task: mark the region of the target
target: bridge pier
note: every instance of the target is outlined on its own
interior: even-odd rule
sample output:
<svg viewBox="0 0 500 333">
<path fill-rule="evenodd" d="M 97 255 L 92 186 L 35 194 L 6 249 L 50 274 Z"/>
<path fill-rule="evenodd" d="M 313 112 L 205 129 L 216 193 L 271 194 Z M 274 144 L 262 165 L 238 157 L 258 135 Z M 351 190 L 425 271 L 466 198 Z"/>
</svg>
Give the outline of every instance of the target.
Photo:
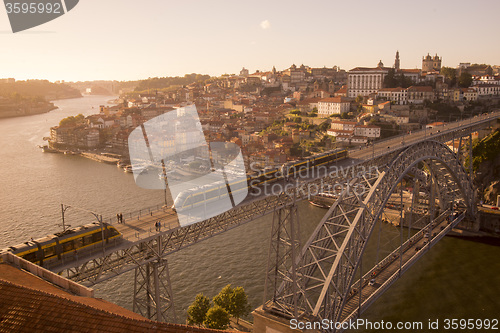
<svg viewBox="0 0 500 333">
<path fill-rule="evenodd" d="M 298 264 L 297 260 L 300 254 L 298 209 L 294 197 L 294 201 L 291 205 L 279 207 L 274 211 L 272 230 L 269 252 L 264 295 L 264 310 L 277 307 L 283 312 L 294 317 L 298 315 L 297 310 L 297 306 L 300 289 L 299 283 Z M 294 304 L 292 312 L 287 305 L 287 304 Z M 265 302 L 270 299 L 270 303 Z"/>
<path fill-rule="evenodd" d="M 176 318 L 170 279 L 167 260 L 159 258 L 158 260 L 139 266 L 135 268 L 134 288 L 133 311 L 149 319 L 164 322 L 175 322 Z"/>
</svg>

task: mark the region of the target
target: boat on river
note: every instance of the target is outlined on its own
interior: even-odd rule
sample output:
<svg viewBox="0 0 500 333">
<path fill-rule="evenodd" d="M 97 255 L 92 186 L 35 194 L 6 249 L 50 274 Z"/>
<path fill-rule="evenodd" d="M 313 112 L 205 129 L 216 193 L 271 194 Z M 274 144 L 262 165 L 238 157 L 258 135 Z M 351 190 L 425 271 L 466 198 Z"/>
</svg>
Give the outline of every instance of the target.
<svg viewBox="0 0 500 333">
<path fill-rule="evenodd" d="M 331 207 L 336 200 L 337 200 L 338 196 L 335 194 L 324 192 L 320 193 L 316 195 L 311 196 L 309 203 L 314 206 L 327 209 Z"/>
</svg>

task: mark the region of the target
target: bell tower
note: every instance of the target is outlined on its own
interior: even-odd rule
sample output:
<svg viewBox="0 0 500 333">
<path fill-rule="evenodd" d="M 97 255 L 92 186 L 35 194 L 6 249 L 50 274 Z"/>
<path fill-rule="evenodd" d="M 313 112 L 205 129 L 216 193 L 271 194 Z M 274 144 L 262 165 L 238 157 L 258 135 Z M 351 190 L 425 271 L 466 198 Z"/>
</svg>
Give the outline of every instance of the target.
<svg viewBox="0 0 500 333">
<path fill-rule="evenodd" d="M 396 54 L 395 58 L 395 62 L 394 67 L 397 72 L 400 68 L 400 64 L 399 51 L 397 51 Z"/>
</svg>

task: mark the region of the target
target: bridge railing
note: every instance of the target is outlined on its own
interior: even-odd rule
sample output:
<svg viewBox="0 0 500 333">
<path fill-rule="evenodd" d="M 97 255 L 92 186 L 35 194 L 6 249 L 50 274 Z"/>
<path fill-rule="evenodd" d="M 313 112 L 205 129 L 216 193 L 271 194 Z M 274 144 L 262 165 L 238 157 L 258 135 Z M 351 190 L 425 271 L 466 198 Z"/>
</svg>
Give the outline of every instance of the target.
<svg viewBox="0 0 500 333">
<path fill-rule="evenodd" d="M 399 247 L 393 251 L 381 261 L 364 274 L 361 280 L 361 285 L 364 286 L 370 280 L 378 275 L 379 271 L 382 271 L 387 265 L 391 263 L 398 258 L 401 252 L 405 252 L 414 244 L 424 237 L 424 233 L 429 232 L 433 229 L 429 224 L 420 230 L 411 237 L 404 242 L 401 247 Z M 437 217 L 433 223 L 439 223 L 450 214 L 450 210 L 446 210 Z M 359 286 L 360 280 L 358 280 L 351 285 L 354 287 Z"/>
<path fill-rule="evenodd" d="M 94 290 L 57 274 L 52 272 L 49 270 L 31 262 L 24 259 L 10 252 L 6 252 L 2 254 L 2 261 L 27 271 L 47 281 L 60 287 L 77 295 L 87 297 L 94 297 Z"/>
<path fill-rule="evenodd" d="M 163 204 L 158 204 L 156 205 L 140 209 L 135 211 L 123 213 L 123 219 L 126 223 L 127 220 L 135 220 L 140 218 L 152 214 L 150 213 L 155 213 L 159 211 L 167 211 L 168 208 Z M 103 221 L 109 224 L 113 224 L 118 223 L 117 217 L 115 215 L 114 217 L 110 217 Z"/>
<path fill-rule="evenodd" d="M 377 288 L 377 290 L 366 299 L 365 299 L 361 305 L 361 312 L 363 312 L 386 290 L 400 277 L 398 270 L 393 274 Z M 428 243 L 425 246 L 429 248 L 439 241 L 445 234 L 463 220 L 465 216 L 465 213 L 462 213 L 453 220 L 445 229 L 440 231 L 441 236 L 438 239 L 438 237 L 430 239 Z M 400 271 L 404 272 L 416 262 L 425 252 L 419 251 L 401 266 Z M 357 309 L 356 311 L 354 311 L 343 320 L 343 322 L 349 322 L 358 318 L 360 313 Z M 446 216 L 445 213 L 449 213 L 449 211 L 440 215 L 436 220 L 441 220 Z M 419 233 L 424 231 L 428 231 L 429 228 L 423 228 Z M 413 239 L 418 233 L 412 237 Z M 397 248 L 396 251 L 400 251 Z M 344 332 L 341 329 L 340 332 Z M 357 282 L 359 285 L 359 280 Z"/>
</svg>

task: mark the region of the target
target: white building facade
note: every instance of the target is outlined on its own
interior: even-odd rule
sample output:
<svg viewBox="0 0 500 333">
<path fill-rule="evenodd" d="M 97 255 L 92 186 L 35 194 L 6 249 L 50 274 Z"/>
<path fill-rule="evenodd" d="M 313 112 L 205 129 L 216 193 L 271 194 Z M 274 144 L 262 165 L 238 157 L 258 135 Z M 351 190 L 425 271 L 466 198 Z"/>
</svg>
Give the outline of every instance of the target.
<svg viewBox="0 0 500 333">
<path fill-rule="evenodd" d="M 367 96 L 376 92 L 383 87 L 384 78 L 388 73 L 389 69 L 384 67 L 369 68 L 357 67 L 348 71 L 348 97 L 352 98 L 356 98 L 358 96 Z"/>
<path fill-rule="evenodd" d="M 333 114 L 340 114 L 344 113 L 349 112 L 350 108 L 350 101 L 349 101 L 342 97 L 335 97 L 331 98 L 326 98 L 319 101 L 317 105 L 318 111 L 318 117 L 327 117 Z"/>
</svg>

